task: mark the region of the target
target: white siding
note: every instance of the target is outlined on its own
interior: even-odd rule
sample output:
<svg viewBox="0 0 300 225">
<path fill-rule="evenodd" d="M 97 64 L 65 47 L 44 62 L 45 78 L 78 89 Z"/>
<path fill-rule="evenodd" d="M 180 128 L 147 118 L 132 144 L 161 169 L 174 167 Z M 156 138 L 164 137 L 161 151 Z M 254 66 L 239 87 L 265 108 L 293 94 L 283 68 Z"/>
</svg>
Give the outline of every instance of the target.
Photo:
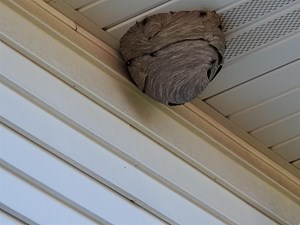
<svg viewBox="0 0 300 225">
<path fill-rule="evenodd" d="M 60 216 L 61 219 L 70 217 L 81 212 L 87 216 L 94 219 L 96 223 L 129 224 L 161 224 L 162 222 L 107 187 L 69 164 L 31 141 L 5 126 L 1 124 L 0 133 L 3 140 L 1 143 L 3 148 L 1 154 L 4 166 L 12 171 L 21 173 L 19 176 L 38 188 L 33 189 L 26 194 L 22 191 L 19 192 L 19 197 L 10 189 L 8 183 L 5 183 L 4 188 L 6 191 L 6 197 L 10 199 L 15 204 L 20 205 L 24 204 L 26 200 L 23 195 L 32 198 L 29 209 L 42 217 L 35 220 L 38 223 L 60 223 L 62 222 L 54 219 L 57 217 L 50 215 L 57 212 L 46 212 L 51 209 L 43 203 L 49 199 L 56 198 L 62 202 L 56 207 L 59 211 L 59 207 L 76 209 L 78 212 L 74 211 L 70 214 Z M 45 198 L 38 201 L 34 194 L 39 189 L 49 194 Z M 39 205 L 44 205 L 41 209 L 43 213 L 35 209 Z M 66 132 L 63 137 L 65 137 L 67 143 L 69 137 Z M 5 205 L 10 203 L 4 202 L 9 199 L 1 198 Z M 9 207 L 19 211 L 21 209 L 15 209 L 16 205 L 12 206 L 8 205 Z M 28 218 L 34 218 L 32 214 L 29 214 Z M 77 151 L 73 147 L 72 151 Z M 88 221 L 89 225 L 93 221 Z M 22 214 L 29 213 L 24 211 Z M 24 184 L 26 187 L 30 184 Z M 42 126 L 46 129 L 48 127 Z M 38 220 L 43 219 L 44 221 Z"/>
<path fill-rule="evenodd" d="M 66 207 L 61 203 L 54 198 L 51 198 L 45 193 L 36 188 L 32 185 L 16 176 L 12 173 L 0 167 L 1 181 L 4 183 L 2 188 L 1 195 L 1 202 L 7 207 L 16 211 L 23 216 L 28 218 L 32 221 L 37 224 L 98 224 L 80 214 L 75 212 L 72 208 Z"/>
<path fill-rule="evenodd" d="M 23 225 L 26 223 L 24 223 L 16 218 L 16 217 L 13 216 L 4 211 L 0 210 L 0 222 L 1 224 L 10 225 Z"/>
<path fill-rule="evenodd" d="M 111 153 L 109 149 L 117 149 L 133 156 L 138 161 L 143 160 L 146 167 L 156 169 L 158 173 L 171 180 L 194 196 L 196 201 L 203 205 L 203 200 L 211 202 L 214 210 L 236 222 L 242 219 L 244 223 L 258 221 L 266 219 L 240 200 L 174 156 L 129 126 L 52 76 L 47 72 L 34 64 L 24 57 L 2 44 L 1 50 L 7 57 L 2 62 L 9 66 L 17 63 L 18 67 L 2 66 L 2 80 L 35 103 L 34 104 L 2 83 L 1 86 L 2 104 L 1 115 L 5 123 L 27 136 L 49 151 L 93 177 L 97 180 L 106 184 L 117 191 L 170 222 L 183 223 L 198 221 L 203 221 L 203 223 L 218 224 L 219 222 L 200 208 L 141 172 L 134 166 Z M 101 210 L 100 199 L 105 190 L 101 190 L 101 185 L 97 185 L 89 179 L 84 177 L 82 173 L 69 166 L 59 162 L 48 152 L 40 148 L 40 154 L 29 148 L 25 152 L 27 144 L 23 139 L 24 152 L 18 153 L 14 145 L 15 141 L 8 137 L 13 137 L 11 132 L 2 134 L 4 148 L 1 156 L 6 164 L 12 165 L 35 180 L 52 193 L 58 193 L 62 201 L 68 202 L 71 206 L 99 221 L 107 221 L 117 225 L 119 219 L 124 222 L 128 219 L 128 224 L 137 224 L 129 219 L 147 221 L 147 214 L 143 213 L 131 206 L 131 210 L 127 209 L 130 205 L 120 202 L 114 205 L 112 199 L 110 203 L 112 208 L 107 207 L 105 211 Z M 102 140 L 103 144 L 99 145 L 48 112 L 57 114 L 57 110 L 64 110 L 64 116 L 70 116 L 78 122 L 86 120 L 86 125 L 88 129 Z M 52 173 L 56 170 L 59 177 L 45 177 L 46 171 L 50 166 Z M 221 199 L 232 203 L 229 210 L 226 205 L 218 205 Z M 115 217 L 114 212 L 120 212 L 120 216 Z M 23 161 L 24 157 L 29 157 L 30 160 Z M 83 196 L 78 195 L 82 192 L 88 193 Z M 128 212 L 122 217 L 125 208 Z M 103 146 L 113 145 L 107 149 Z M 31 144 L 31 148 L 38 147 Z M 20 157 L 14 158 L 19 153 Z M 36 166 L 33 162 L 39 162 Z M 187 183 L 182 183 L 183 179 Z M 102 196 L 102 201 L 106 200 Z M 148 218 L 152 224 L 152 219 Z M 44 105 L 41 109 L 40 104 Z M 264 222 L 269 223 L 268 219 Z"/>
<path fill-rule="evenodd" d="M 219 221 L 198 207 L 143 173 L 134 166 L 116 156 L 106 148 L 82 134 L 49 113 L 36 105 L 31 102 L 5 85 L 1 83 L 1 117 L 5 123 L 29 137 L 49 151 L 77 167 L 94 178 L 120 191 L 129 198 L 142 204 L 145 208 L 149 207 L 168 221 L 178 222 L 182 224 L 189 221 L 201 221 L 215 224 Z M 51 162 L 50 156 L 44 156 L 44 164 L 37 152 L 33 155 L 28 152 L 18 152 L 15 146 L 11 136 L 7 136 L 2 139 L 2 144 L 7 147 L 1 150 L 1 157 L 10 165 L 16 167 L 47 187 L 51 192 L 55 192 L 72 202 L 72 208 L 83 208 L 88 211 L 88 214 L 97 215 L 99 223 L 103 217 L 112 224 L 119 224 L 154 223 L 152 217 L 145 212 L 129 208 L 130 202 L 121 204 L 109 198 L 105 190 L 101 190 L 101 186 L 96 187 L 89 183 L 87 178 L 81 177 L 79 172 L 64 171 L 62 166 L 55 161 Z M 34 86 L 44 90 L 44 94 L 58 99 L 54 99 L 61 104 L 68 100 L 78 105 L 68 109 L 75 111 L 83 116 L 91 109 L 85 107 L 81 110 L 86 99 L 81 97 L 65 85 L 54 79 L 47 83 L 47 73 L 38 73 L 39 68 L 32 64 L 28 66 L 32 68 L 31 73 L 41 77 L 47 84 L 46 88 L 36 80 Z M 107 142 L 115 142 L 110 148 L 116 148 L 119 142 L 122 148 L 128 148 L 123 145 L 134 140 L 134 130 L 128 126 L 120 124 L 117 119 L 103 111 L 93 115 L 96 121 L 101 118 L 97 124 L 104 135 L 112 135 L 109 141 L 107 137 L 103 137 L 103 146 Z M 14 194 L 8 195 L 2 201 L 7 205 L 6 200 L 10 200 L 17 205 L 9 206 L 13 208 L 21 204 L 14 201 Z M 18 65 L 19 73 L 13 75 L 20 78 L 24 75 L 21 64 Z M 57 174 L 56 180 L 51 173 L 48 178 L 46 171 Z M 147 139 L 144 138 L 143 144 L 147 145 Z M 46 201 L 45 197 L 41 197 L 41 202 Z M 91 107 L 98 107 L 91 102 Z M 34 191 L 30 189 L 27 196 Z M 177 205 L 176 209 L 169 204 Z M 5 186 L 9 192 L 9 186 Z M 22 160 L 29 157 L 25 162 Z M 41 96 L 30 97 L 37 98 Z M 42 214 L 38 215 L 44 218 Z"/>
</svg>

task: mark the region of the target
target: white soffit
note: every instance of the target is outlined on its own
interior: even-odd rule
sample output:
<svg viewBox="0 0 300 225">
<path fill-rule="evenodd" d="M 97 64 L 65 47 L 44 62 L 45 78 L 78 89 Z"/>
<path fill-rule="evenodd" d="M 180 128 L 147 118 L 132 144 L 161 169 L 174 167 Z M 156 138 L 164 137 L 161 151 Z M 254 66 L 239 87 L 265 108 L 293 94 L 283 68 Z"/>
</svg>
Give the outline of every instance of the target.
<svg viewBox="0 0 300 225">
<path fill-rule="evenodd" d="M 221 16 L 223 29 L 226 34 L 226 41 L 227 49 L 225 55 L 225 64 L 223 70 L 199 98 L 209 105 L 288 161 L 292 163 L 300 159 L 299 141 L 300 137 L 300 76 L 298 75 L 300 67 L 300 0 L 206 0 L 202 1 L 194 0 L 187 1 L 183 0 L 154 0 L 148 1 L 126 0 L 122 1 L 110 0 L 102 1 L 68 0 L 57 1 L 51 0 L 49 4 L 110 45 L 117 49 L 118 41 L 123 34 L 138 20 L 155 13 L 184 10 L 201 9 L 217 10 Z M 97 35 L 95 28 L 105 32 L 106 37 Z"/>
</svg>

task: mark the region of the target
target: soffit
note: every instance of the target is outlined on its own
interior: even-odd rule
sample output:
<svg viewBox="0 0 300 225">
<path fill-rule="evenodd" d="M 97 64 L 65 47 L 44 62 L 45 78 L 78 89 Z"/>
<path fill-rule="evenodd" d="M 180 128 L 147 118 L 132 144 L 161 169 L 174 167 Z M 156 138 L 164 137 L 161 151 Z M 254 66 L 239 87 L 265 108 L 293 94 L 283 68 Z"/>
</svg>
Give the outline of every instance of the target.
<svg viewBox="0 0 300 225">
<path fill-rule="evenodd" d="M 299 73 L 300 67 L 300 0 L 205 0 L 201 1 L 195 0 L 150 0 L 146 1 L 130 0 L 123 1 L 111 0 L 63 0 L 59 1 L 51 0 L 48 3 L 90 32 L 114 48 L 118 50 L 118 41 L 128 28 L 146 16 L 161 12 L 200 9 L 216 10 L 221 16 L 223 23 L 223 28 L 226 34 L 226 43 L 227 47 L 224 68 L 198 99 L 194 101 L 195 106 L 201 100 L 220 113 L 226 118 L 237 125 L 250 135 L 278 154 L 284 159 L 300 169 L 300 79 Z"/>
</svg>

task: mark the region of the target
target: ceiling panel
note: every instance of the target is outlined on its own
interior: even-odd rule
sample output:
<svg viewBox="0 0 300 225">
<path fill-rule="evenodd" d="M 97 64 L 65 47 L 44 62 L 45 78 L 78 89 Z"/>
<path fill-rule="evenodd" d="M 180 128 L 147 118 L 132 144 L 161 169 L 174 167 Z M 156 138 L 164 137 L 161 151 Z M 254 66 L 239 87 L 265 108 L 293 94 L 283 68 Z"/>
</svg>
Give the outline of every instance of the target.
<svg viewBox="0 0 300 225">
<path fill-rule="evenodd" d="M 292 90 L 268 100 L 258 104 L 250 108 L 238 113 L 232 115 L 229 118 L 241 127 L 246 131 L 251 131 L 267 125 L 273 122 L 277 121 L 281 119 L 289 116 L 295 113 L 300 112 L 300 103 L 295 105 L 295 102 L 300 101 L 300 87 Z M 276 89 L 276 87 L 273 88 Z"/>
<path fill-rule="evenodd" d="M 145 17 L 154 14 L 158 13 L 162 13 L 172 11 L 193 10 L 197 9 L 220 10 L 230 4 L 233 4 L 237 2 L 236 0 L 201 0 L 203 1 L 195 0 L 188 0 L 190 1 L 182 0 L 174 0 L 167 2 L 167 3 L 148 11 L 126 21 L 108 29 L 107 32 L 111 34 L 113 36 L 118 39 L 120 39 L 123 34 L 133 25 L 134 25 L 137 20 L 140 20 Z"/>
<path fill-rule="evenodd" d="M 125 32 L 137 21 L 149 15 L 162 12 L 201 9 L 217 10 L 221 17 L 223 28 L 225 32 L 227 49 L 225 55 L 225 63 L 221 72 L 200 96 L 199 98 L 227 118 L 239 126 L 251 135 L 288 161 L 292 163 L 299 159 L 300 151 L 300 46 L 300 0 L 168 0 L 66 0 L 60 1 L 50 0 L 49 4 L 57 9 L 81 26 L 114 48 L 118 50 L 116 43 Z"/>
<path fill-rule="evenodd" d="M 94 0 L 62 0 L 65 2 L 69 5 L 74 9 L 77 9 L 92 3 L 96 1 Z"/>
<path fill-rule="evenodd" d="M 300 29 L 298 32 L 292 35 L 273 42 L 259 47 L 259 48 L 230 61 L 225 61 L 223 68 L 219 74 L 200 96 L 201 99 L 205 100 L 219 94 L 222 94 L 227 91 L 240 85 L 264 75 L 268 73 L 276 70 L 296 60 L 300 59 L 300 52 L 298 47 L 300 42 Z"/>
<path fill-rule="evenodd" d="M 272 71 L 242 84 L 238 86 L 234 87 L 227 91 L 219 94 L 206 100 L 207 103 L 213 107 L 219 109 L 217 110 L 226 116 L 230 115 L 254 106 L 284 93 L 300 86 L 299 72 L 300 64 L 300 60 L 291 63 L 278 69 Z M 267 60 L 264 62 L 267 63 Z"/>
<path fill-rule="evenodd" d="M 297 168 L 300 169 L 300 160 L 297 161 L 292 164 Z"/>
<path fill-rule="evenodd" d="M 84 7 L 79 9 L 78 11 L 92 21 L 97 25 L 102 28 L 107 27 L 111 27 L 112 25 L 120 23 L 126 20 L 155 7 L 164 3 L 168 2 L 170 0 L 149 0 L 145 1 L 127 0 L 126 1 L 122 0 L 100 0 L 102 1 L 97 1 Z"/>
<path fill-rule="evenodd" d="M 272 150 L 279 154 L 280 155 L 289 162 L 292 162 L 297 160 L 300 159 L 300 153 L 299 149 L 300 143 L 300 136 L 297 137 L 292 139 L 273 147 Z M 300 163 L 300 160 L 299 161 Z"/>
<path fill-rule="evenodd" d="M 297 113 L 292 115 L 284 118 L 281 120 L 275 122 L 259 129 L 252 132 L 251 133 L 252 135 L 262 142 L 268 147 L 279 144 L 283 142 L 298 136 L 300 135 L 300 112 Z"/>
</svg>

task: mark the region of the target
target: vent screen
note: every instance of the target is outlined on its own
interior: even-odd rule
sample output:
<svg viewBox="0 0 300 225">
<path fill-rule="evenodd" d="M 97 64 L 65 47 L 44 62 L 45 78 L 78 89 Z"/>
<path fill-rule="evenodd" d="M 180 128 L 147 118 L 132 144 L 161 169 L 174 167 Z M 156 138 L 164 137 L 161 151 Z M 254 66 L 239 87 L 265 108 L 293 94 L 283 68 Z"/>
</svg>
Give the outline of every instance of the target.
<svg viewBox="0 0 300 225">
<path fill-rule="evenodd" d="M 225 53 L 225 58 L 227 61 L 231 59 L 240 55 L 244 54 L 249 51 L 264 45 L 277 39 L 281 38 L 290 34 L 298 30 L 300 31 L 300 10 L 299 8 L 295 10 L 288 13 L 284 15 L 252 29 L 250 29 L 243 33 L 239 35 L 233 37 L 229 39 L 226 43 L 227 49 Z"/>
<path fill-rule="evenodd" d="M 226 11 L 220 14 L 220 18 L 221 16 L 223 30 L 224 32 L 229 31 L 240 26 L 265 15 L 269 13 L 273 12 L 296 1 L 297 0 L 252 0 L 233 8 Z"/>
</svg>

